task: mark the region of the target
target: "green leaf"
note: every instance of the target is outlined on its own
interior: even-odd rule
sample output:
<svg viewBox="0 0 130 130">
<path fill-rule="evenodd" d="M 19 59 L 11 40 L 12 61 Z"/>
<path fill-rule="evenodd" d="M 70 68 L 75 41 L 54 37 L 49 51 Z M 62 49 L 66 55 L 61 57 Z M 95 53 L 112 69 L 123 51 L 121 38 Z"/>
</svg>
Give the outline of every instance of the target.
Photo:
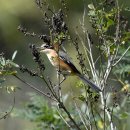
<svg viewBox="0 0 130 130">
<path fill-rule="evenodd" d="M 120 119 L 124 119 L 128 118 L 129 114 L 130 113 L 125 112 L 123 113 L 122 113 L 119 115 Z"/>
<path fill-rule="evenodd" d="M 0 57 L 0 64 L 1 66 L 5 66 L 6 65 L 6 61 L 4 57 Z"/>
<path fill-rule="evenodd" d="M 84 101 L 85 101 L 85 97 L 82 95 L 81 94 L 78 98 L 79 100 Z"/>
<path fill-rule="evenodd" d="M 95 16 L 95 11 L 94 10 L 90 10 L 88 14 L 90 16 Z"/>
<path fill-rule="evenodd" d="M 17 49 L 16 52 L 15 50 L 12 56 L 12 62 L 15 58 L 17 53 Z"/>
<path fill-rule="evenodd" d="M 126 11 L 130 11 L 130 8 L 128 7 L 127 6 L 124 10 Z"/>
<path fill-rule="evenodd" d="M 10 60 L 10 64 L 14 67 L 19 68 L 19 65 L 11 61 Z"/>
<path fill-rule="evenodd" d="M 114 25 L 114 21 L 112 19 L 108 19 L 107 24 L 107 28 L 108 28 L 112 25 Z"/>
<path fill-rule="evenodd" d="M 94 11 L 95 8 L 93 4 L 89 4 L 88 7 L 89 9 L 93 9 Z"/>
<path fill-rule="evenodd" d="M 9 93 L 10 95 L 10 93 L 15 91 L 16 87 L 14 86 L 7 86 L 6 89 L 7 93 Z"/>
</svg>

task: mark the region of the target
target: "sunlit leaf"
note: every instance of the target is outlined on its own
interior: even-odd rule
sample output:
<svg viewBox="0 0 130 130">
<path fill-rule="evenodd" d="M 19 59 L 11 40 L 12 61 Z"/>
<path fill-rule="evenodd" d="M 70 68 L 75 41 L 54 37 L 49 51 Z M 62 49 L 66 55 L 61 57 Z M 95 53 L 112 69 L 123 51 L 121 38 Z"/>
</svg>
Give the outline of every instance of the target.
<svg viewBox="0 0 130 130">
<path fill-rule="evenodd" d="M 95 16 L 95 11 L 94 10 L 90 10 L 88 14 L 90 16 Z"/>
<path fill-rule="evenodd" d="M 9 93 L 11 93 L 8 85 L 6 88 L 7 93 L 11 94 Z"/>
<path fill-rule="evenodd" d="M 14 67 L 19 68 L 19 65 L 11 61 L 10 60 L 10 64 Z"/>
<path fill-rule="evenodd" d="M 15 87 L 13 86 L 10 87 L 10 88 L 12 91 L 13 93 L 15 91 Z"/>
<path fill-rule="evenodd" d="M 17 86 L 6 86 L 6 90 L 8 94 L 9 93 L 10 95 L 10 93 L 15 91 L 16 87 Z"/>
<path fill-rule="evenodd" d="M 98 122 L 98 127 L 101 129 L 105 128 L 104 127 L 104 125 L 102 121 L 100 119 Z"/>
<path fill-rule="evenodd" d="M 90 9 L 95 9 L 94 5 L 93 4 L 89 4 L 88 7 Z"/>
<path fill-rule="evenodd" d="M 108 19 L 107 24 L 107 28 L 108 28 L 112 25 L 114 25 L 114 21 L 112 19 Z"/>
<path fill-rule="evenodd" d="M 56 114 L 53 115 L 55 119 L 60 119 L 60 116 Z"/>
<path fill-rule="evenodd" d="M 12 57 L 12 62 L 15 58 L 17 53 L 17 49 L 13 54 Z"/>
<path fill-rule="evenodd" d="M 128 7 L 127 6 L 124 10 L 126 11 L 130 11 L 130 8 Z"/>
<path fill-rule="evenodd" d="M 6 61 L 4 57 L 0 57 L 0 64 L 1 66 L 5 66 L 6 65 Z"/>
<path fill-rule="evenodd" d="M 121 91 L 126 92 L 128 91 L 130 86 L 128 85 L 130 84 L 125 84 L 121 90 Z"/>
</svg>

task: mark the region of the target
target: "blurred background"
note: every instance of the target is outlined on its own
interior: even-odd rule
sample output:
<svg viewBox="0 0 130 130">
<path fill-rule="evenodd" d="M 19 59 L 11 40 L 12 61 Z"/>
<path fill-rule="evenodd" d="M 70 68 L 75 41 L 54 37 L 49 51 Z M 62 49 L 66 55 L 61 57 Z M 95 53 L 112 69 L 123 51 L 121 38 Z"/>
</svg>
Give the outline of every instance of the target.
<svg viewBox="0 0 130 130">
<path fill-rule="evenodd" d="M 30 42 L 32 44 L 41 45 L 42 41 L 36 38 L 31 37 L 27 37 L 22 33 L 17 30 L 18 26 L 21 25 L 26 28 L 30 32 L 34 32 L 37 34 L 48 34 L 48 29 L 46 25 L 44 24 L 43 15 L 40 10 L 36 5 L 34 0 L 0 0 L 0 53 L 4 52 L 6 58 L 10 59 L 14 51 L 17 49 L 18 53 L 16 57 L 15 62 L 19 64 L 23 64 L 28 67 L 32 68 L 35 67 L 35 63 L 33 62 L 29 46 Z M 71 31 L 76 28 L 75 27 L 79 25 L 79 21 L 82 17 L 83 12 L 84 8 L 84 3 L 80 0 L 66 0 L 67 2 L 67 6 L 69 9 L 67 23 L 68 21 L 70 28 L 71 26 L 70 31 Z M 22 120 L 15 118 L 13 119 L 9 117 L 5 119 L 0 120 L 0 130 L 24 130 L 28 128 L 32 128 L 33 124 L 26 120 Z M 16 103 L 15 107 L 23 107 L 24 102 L 30 100 L 27 98 L 29 98 L 27 93 L 32 91 L 33 90 L 29 89 L 24 85 L 10 77 L 9 76 L 7 85 L 8 84 L 16 85 L 20 87 L 21 89 L 16 92 Z M 1 114 L 9 110 L 11 104 L 13 104 L 13 95 L 6 94 L 4 91 L 0 91 L 0 106 Z M 48 67 L 48 71 L 46 69 L 46 74 L 50 76 L 50 72 L 49 70 L 51 70 L 51 77 L 55 82 L 55 76 L 56 72 L 55 71 L 49 63 L 46 57 L 44 56 L 43 56 L 45 63 Z M 61 6 L 59 0 L 48 0 L 48 1 L 52 7 L 56 10 Z M 30 83 L 32 80 L 34 85 L 43 86 L 42 82 L 37 79 L 34 83 L 34 79 L 33 79 L 29 77 L 25 77 Z M 69 52 L 71 57 L 72 57 L 75 64 L 78 65 L 75 54 L 72 50 L 75 50 L 71 48 L 70 52 L 68 47 L 68 52 Z M 128 7 L 129 4 L 130 6 L 130 1 L 126 0 L 120 0 L 120 3 L 123 3 L 123 7 L 126 3 Z M 65 82 L 70 85 L 73 84 L 74 77 L 72 80 L 66 81 Z M 87 6 L 90 2 L 91 4 L 91 0 L 84 0 Z M 65 83 L 63 86 L 63 92 L 64 90 L 66 94 L 68 90 L 64 87 Z M 89 29 L 89 25 L 87 22 L 87 24 L 89 31 L 92 31 L 90 27 Z M 129 14 L 127 14 L 128 16 L 129 18 Z"/>
</svg>

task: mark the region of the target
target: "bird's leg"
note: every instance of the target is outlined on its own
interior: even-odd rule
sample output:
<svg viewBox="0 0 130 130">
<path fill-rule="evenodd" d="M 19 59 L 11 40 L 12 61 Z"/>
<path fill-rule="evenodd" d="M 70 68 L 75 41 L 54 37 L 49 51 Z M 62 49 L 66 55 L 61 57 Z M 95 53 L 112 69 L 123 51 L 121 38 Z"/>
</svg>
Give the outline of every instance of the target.
<svg viewBox="0 0 130 130">
<path fill-rule="evenodd" d="M 62 81 L 60 81 L 59 85 L 61 85 L 66 79 L 66 77 L 64 75 Z"/>
<path fill-rule="evenodd" d="M 63 79 L 58 83 L 59 84 L 55 86 L 55 89 L 58 85 L 59 86 L 66 80 L 66 76 L 63 75 Z M 60 71 L 57 71 L 57 78 L 60 80 L 59 76 L 61 75 Z"/>
<path fill-rule="evenodd" d="M 59 91 L 61 93 L 61 86 L 60 85 L 65 81 L 66 77 L 64 75 L 62 81 L 59 82 L 54 88 L 54 89 L 57 93 Z M 59 78 L 60 75 L 57 74 Z M 61 98 L 61 94 L 60 95 Z M 58 89 L 58 90 L 57 91 L 57 89 Z"/>
<path fill-rule="evenodd" d="M 57 71 L 57 79 L 59 79 L 60 83 L 57 85 L 61 85 L 65 80 L 67 78 L 63 75 L 62 74 L 63 78 L 61 82 L 60 80 L 60 77 L 61 73 L 58 69 Z"/>
<path fill-rule="evenodd" d="M 58 87 L 59 98 L 62 100 L 62 96 L 61 87 L 60 85 L 65 81 L 66 78 L 63 74 L 63 78 L 61 82 L 60 80 L 60 84 L 59 82 Z"/>
</svg>

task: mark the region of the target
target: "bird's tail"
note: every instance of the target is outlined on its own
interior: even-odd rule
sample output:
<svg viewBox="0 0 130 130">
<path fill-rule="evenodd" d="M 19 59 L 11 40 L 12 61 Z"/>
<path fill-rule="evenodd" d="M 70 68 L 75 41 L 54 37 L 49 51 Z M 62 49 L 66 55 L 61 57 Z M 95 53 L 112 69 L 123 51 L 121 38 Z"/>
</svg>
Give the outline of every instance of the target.
<svg viewBox="0 0 130 130">
<path fill-rule="evenodd" d="M 77 74 L 78 77 L 79 75 L 79 77 L 84 83 L 89 85 L 92 89 L 98 92 L 101 92 L 101 89 L 95 84 L 91 81 L 85 76 L 81 74 Z"/>
</svg>

